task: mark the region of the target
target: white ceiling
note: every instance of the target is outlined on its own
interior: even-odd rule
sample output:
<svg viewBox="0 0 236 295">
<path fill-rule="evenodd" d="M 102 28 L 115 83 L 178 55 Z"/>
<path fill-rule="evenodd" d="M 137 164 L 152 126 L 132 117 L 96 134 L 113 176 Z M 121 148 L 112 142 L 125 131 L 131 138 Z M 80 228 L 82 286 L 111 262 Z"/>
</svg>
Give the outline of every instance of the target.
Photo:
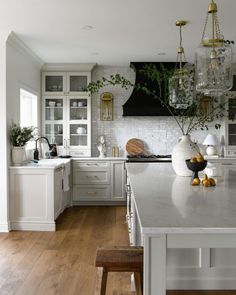
<svg viewBox="0 0 236 295">
<path fill-rule="evenodd" d="M 0 31 L 14 31 L 23 42 L 30 47 L 44 62 L 93 62 L 104 65 L 128 65 L 130 61 L 176 61 L 176 50 L 179 40 L 178 31 L 174 24 L 177 19 L 183 19 L 190 22 L 183 30 L 184 44 L 186 56 L 189 61 L 193 60 L 195 49 L 200 41 L 207 10 L 209 0 L 88 0 L 0 0 Z M 216 0 L 221 29 L 226 39 L 236 40 L 236 0 Z M 84 30 L 83 26 L 92 26 L 93 30 Z M 163 52 L 167 55 L 157 55 Z"/>
</svg>

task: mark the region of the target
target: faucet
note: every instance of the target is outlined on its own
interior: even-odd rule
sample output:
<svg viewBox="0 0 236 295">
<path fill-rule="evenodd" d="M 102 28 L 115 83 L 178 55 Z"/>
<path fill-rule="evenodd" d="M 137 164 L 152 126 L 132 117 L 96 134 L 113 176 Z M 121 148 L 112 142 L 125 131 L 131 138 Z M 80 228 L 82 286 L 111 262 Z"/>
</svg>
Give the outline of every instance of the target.
<svg viewBox="0 0 236 295">
<path fill-rule="evenodd" d="M 45 139 L 47 141 L 49 148 L 49 150 L 51 150 L 53 146 L 49 143 L 49 141 L 46 137 L 42 136 L 38 138 L 37 138 L 35 142 L 34 158 L 34 160 L 39 160 L 39 152 L 37 146 L 37 142 L 41 139 Z"/>
</svg>

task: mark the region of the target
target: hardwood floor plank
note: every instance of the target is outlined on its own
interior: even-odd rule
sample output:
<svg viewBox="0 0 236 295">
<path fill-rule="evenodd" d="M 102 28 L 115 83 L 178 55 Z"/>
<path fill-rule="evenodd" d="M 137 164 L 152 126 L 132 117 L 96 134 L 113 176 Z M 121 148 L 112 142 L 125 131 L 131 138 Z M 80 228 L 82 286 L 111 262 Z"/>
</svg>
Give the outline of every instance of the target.
<svg viewBox="0 0 236 295">
<path fill-rule="evenodd" d="M 94 264 L 97 246 L 107 245 L 128 245 L 128 236 L 127 225 L 125 221 L 125 207 L 74 207 L 66 210 L 63 215 L 57 219 L 57 232 L 25 232 L 15 231 L 8 233 L 0 234 L 0 295 L 94 295 L 96 271 Z M 130 273 L 112 273 L 108 275 L 107 295 L 135 295 L 130 290 Z M 171 291 L 167 291 L 167 295 L 236 295 L 236 291 Z"/>
</svg>

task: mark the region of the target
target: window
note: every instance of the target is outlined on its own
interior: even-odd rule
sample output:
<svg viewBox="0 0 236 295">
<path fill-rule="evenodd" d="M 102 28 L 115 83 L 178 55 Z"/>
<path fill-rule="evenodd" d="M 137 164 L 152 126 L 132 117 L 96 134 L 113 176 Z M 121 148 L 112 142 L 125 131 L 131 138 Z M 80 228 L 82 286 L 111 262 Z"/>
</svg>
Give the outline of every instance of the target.
<svg viewBox="0 0 236 295">
<path fill-rule="evenodd" d="M 20 126 L 23 127 L 29 127 L 31 126 L 38 127 L 38 99 L 37 95 L 23 89 L 20 89 Z M 27 145 L 27 149 L 30 149 L 34 147 L 34 143 L 30 141 Z"/>
</svg>

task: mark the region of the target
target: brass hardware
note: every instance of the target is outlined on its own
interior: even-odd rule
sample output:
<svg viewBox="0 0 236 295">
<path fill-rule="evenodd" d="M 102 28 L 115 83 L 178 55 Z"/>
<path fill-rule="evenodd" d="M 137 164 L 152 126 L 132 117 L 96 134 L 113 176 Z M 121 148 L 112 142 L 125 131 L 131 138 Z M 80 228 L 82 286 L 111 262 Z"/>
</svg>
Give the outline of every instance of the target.
<svg viewBox="0 0 236 295">
<path fill-rule="evenodd" d="M 214 47 L 223 46 L 221 45 L 225 42 L 224 41 L 223 39 L 219 39 L 215 38 L 217 39 L 206 39 L 202 40 L 202 43 L 203 45 L 209 47 L 207 46 L 212 47 L 214 44 Z"/>
<path fill-rule="evenodd" d="M 187 24 L 187 21 L 183 20 L 177 20 L 176 22 L 176 26 L 183 26 Z"/>
<path fill-rule="evenodd" d="M 208 9 L 208 13 L 215 13 L 219 10 L 217 10 L 217 5 L 213 0 L 212 3 L 209 4 Z"/>
<path fill-rule="evenodd" d="M 105 92 L 101 94 L 100 101 L 100 120 L 105 121 L 112 121 L 113 119 L 113 97 L 112 93 L 108 92 Z"/>
</svg>

